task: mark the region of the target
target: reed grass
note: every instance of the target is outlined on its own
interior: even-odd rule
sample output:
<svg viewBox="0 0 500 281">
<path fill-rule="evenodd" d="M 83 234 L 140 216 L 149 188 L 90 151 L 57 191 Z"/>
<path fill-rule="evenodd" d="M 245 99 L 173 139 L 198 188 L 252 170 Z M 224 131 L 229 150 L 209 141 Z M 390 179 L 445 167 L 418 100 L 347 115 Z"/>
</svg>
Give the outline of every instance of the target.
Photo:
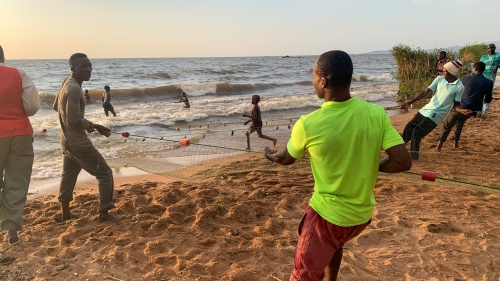
<svg viewBox="0 0 500 281">
<path fill-rule="evenodd" d="M 429 69 L 435 68 L 438 61 L 437 56 L 441 49 L 435 49 L 432 53 L 419 48 L 412 48 L 408 46 L 400 44 L 393 47 L 392 50 L 392 54 L 396 61 L 397 65 L 397 70 L 391 74 L 400 82 L 397 98 L 398 101 L 404 101 L 409 99 L 418 93 L 426 89 L 431 83 L 435 77 L 435 73 Z M 454 60 L 458 55 L 457 53 L 446 49 L 448 60 Z"/>
<path fill-rule="evenodd" d="M 481 57 L 483 55 L 487 53 L 487 44 L 483 43 L 477 43 L 475 44 L 467 45 L 463 47 L 459 50 L 459 54 L 462 61 L 463 67 L 463 69 L 467 71 L 467 72 L 471 72 L 472 70 L 472 64 L 478 61 Z"/>
</svg>

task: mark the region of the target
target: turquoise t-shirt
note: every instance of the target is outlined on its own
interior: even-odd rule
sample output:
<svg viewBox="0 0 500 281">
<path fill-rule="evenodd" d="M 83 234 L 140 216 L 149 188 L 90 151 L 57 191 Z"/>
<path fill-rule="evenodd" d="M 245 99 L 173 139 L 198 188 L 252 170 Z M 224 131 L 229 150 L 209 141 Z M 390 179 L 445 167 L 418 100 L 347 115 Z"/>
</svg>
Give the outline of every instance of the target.
<svg viewBox="0 0 500 281">
<path fill-rule="evenodd" d="M 499 65 L 500 63 L 500 54 L 496 53 L 492 55 L 490 54 L 483 55 L 480 59 L 480 61 L 486 64 L 485 71 L 484 69 L 483 75 L 487 78 L 493 81 L 495 81 L 495 77 L 493 75 L 493 69 L 494 67 Z"/>
<path fill-rule="evenodd" d="M 382 107 L 352 97 L 346 102 L 324 102 L 321 108 L 307 115 L 302 116 L 294 125 L 290 139 L 287 145 L 288 152 L 296 159 L 302 158 L 307 150 L 310 155 L 311 168 L 315 180 L 314 191 L 308 204 L 324 219 L 336 225 L 343 226 L 353 226 L 365 223 L 370 219 L 374 210 L 375 202 L 373 191 L 377 177 L 381 149 L 385 150 L 393 146 L 404 143 L 401 137 L 393 127 L 388 116 Z"/>
<path fill-rule="evenodd" d="M 459 79 L 455 80 L 453 83 L 449 83 L 443 76 L 436 77 L 428 88 L 432 90 L 434 94 L 430 101 L 423 108 L 419 110 L 419 113 L 426 117 L 430 118 L 434 122 L 439 125 L 453 105 L 453 101 L 459 102 L 464 91 L 464 87 L 462 83 Z"/>
</svg>

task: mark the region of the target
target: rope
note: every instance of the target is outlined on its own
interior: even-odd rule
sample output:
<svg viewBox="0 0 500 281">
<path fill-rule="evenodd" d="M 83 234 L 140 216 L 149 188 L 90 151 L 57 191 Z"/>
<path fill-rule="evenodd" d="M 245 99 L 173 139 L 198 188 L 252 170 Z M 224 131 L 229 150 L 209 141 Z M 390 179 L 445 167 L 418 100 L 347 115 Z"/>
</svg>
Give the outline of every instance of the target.
<svg viewBox="0 0 500 281">
<path fill-rule="evenodd" d="M 228 125 L 240 125 L 244 122 L 241 121 L 236 122 L 230 122 L 219 124 L 215 124 L 211 123 L 191 125 L 179 126 L 166 126 L 170 129 L 175 130 L 185 129 L 196 130 L 207 128 L 211 128 L 224 126 L 225 127 Z M 274 119 L 270 121 L 265 121 L 264 124 L 272 126 L 287 126 L 292 124 L 300 118 L 277 118 L 279 119 Z M 388 110 L 408 110 L 408 108 L 400 108 L 400 105 L 392 106 L 382 108 L 387 111 Z M 287 119 L 288 123 L 274 123 L 274 121 L 282 121 Z M 444 109 L 439 111 L 448 113 L 451 110 L 447 109 Z M 469 111 L 473 114 L 477 114 L 483 111 Z M 421 108 L 419 110 L 423 110 L 436 111 L 433 109 L 425 109 Z M 473 118 L 479 118 L 481 117 L 471 116 Z"/>
<path fill-rule="evenodd" d="M 226 127 L 228 125 L 242 125 L 244 121 L 239 121 L 241 122 L 233 122 L 218 124 L 199 124 L 195 125 L 177 126 L 168 126 L 168 128 L 175 130 L 180 130 L 181 128 L 186 129 L 197 130 L 207 128 L 222 127 L 222 126 Z M 270 121 L 265 121 L 264 123 L 266 126 L 269 122 L 271 124 L 268 126 L 283 126 L 292 124 L 294 119 L 298 120 L 300 118 L 284 118 L 282 119 L 274 119 Z M 286 123 L 271 123 L 274 121 L 280 121 L 283 120 L 287 120 L 290 122 Z"/>
<path fill-rule="evenodd" d="M 259 153 L 263 153 L 259 151 L 258 151 L 242 149 L 220 146 L 204 144 L 194 143 L 190 143 L 190 145 L 195 145 L 207 147 L 224 149 L 229 150 L 245 152 Z M 180 140 L 176 140 L 166 139 L 162 137 L 153 137 L 147 136 L 135 135 L 129 134 L 129 137 L 136 137 L 144 139 L 151 139 L 163 141 L 173 142 L 178 143 L 179 141 Z M 114 132 L 110 132 L 113 134 L 120 135 L 121 137 L 122 133 Z"/>
<path fill-rule="evenodd" d="M 493 186 L 487 185 L 479 184 L 468 182 L 463 181 L 459 180 L 446 178 L 444 177 L 440 177 L 436 176 L 437 180 L 438 179 L 455 182 L 468 185 L 478 186 L 492 189 L 499 190 L 500 190 L 500 187 Z M 414 172 L 408 171 L 406 171 L 402 173 L 417 175 L 421 175 L 421 174 Z"/>
<path fill-rule="evenodd" d="M 252 153 L 256 153 L 261 154 L 262 152 L 260 151 L 241 149 L 215 145 L 193 143 L 189 145 L 196 145 L 206 147 L 224 149 L 234 151 Z M 469 185 L 483 187 L 498 190 L 500 190 L 500 187 L 481 184 L 474 183 L 460 180 L 443 177 L 435 177 L 438 179 Z M 129 136 L 142 138 L 143 139 L 151 139 L 163 141 L 176 142 L 180 142 L 177 140 L 166 139 L 162 137 L 153 137 L 137 135 L 129 135 Z M 415 172 L 407 171 L 402 173 L 417 175 L 422 175 Z M 305 157 L 301 160 L 309 160 L 309 157 Z M 111 133 L 121 135 L 121 133 L 113 132 Z M 272 167 L 274 162 L 271 162 L 270 168 Z"/>
<path fill-rule="evenodd" d="M 419 155 L 430 155 L 441 154 L 445 155 L 452 154 L 460 154 L 464 152 L 458 149 L 454 150 L 448 150 L 439 152 L 437 151 L 426 152 L 422 152 L 422 150 L 418 151 L 412 150 L 408 150 L 410 153 L 415 152 L 419 152 Z M 473 154 L 478 156 L 487 155 L 487 156 L 496 155 L 495 153 L 489 152 L 474 151 L 466 150 L 467 154 Z"/>
</svg>

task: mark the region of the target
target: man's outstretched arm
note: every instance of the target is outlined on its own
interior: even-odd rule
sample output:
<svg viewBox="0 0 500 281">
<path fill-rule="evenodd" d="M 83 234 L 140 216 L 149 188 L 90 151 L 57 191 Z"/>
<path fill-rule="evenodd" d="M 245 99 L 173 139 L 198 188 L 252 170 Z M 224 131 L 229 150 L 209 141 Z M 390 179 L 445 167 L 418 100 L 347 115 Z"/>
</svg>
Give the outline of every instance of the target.
<svg viewBox="0 0 500 281">
<path fill-rule="evenodd" d="M 404 144 L 401 144 L 394 146 L 387 149 L 386 152 L 389 156 L 380 160 L 379 165 L 379 171 L 386 173 L 397 173 L 409 170 L 411 169 L 412 163 L 409 153 Z"/>
<path fill-rule="evenodd" d="M 281 151 L 277 152 L 276 152 L 268 147 L 266 147 L 265 150 L 265 156 L 268 160 L 284 165 L 290 165 L 292 164 L 297 160 L 289 154 L 287 148 Z"/>
</svg>

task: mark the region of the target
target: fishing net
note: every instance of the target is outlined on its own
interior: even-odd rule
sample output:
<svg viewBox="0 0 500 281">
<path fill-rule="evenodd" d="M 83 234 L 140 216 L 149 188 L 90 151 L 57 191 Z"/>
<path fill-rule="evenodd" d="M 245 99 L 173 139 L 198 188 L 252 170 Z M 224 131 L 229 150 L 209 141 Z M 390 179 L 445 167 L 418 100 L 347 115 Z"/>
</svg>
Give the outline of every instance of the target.
<svg viewBox="0 0 500 281">
<path fill-rule="evenodd" d="M 258 137 L 257 133 L 250 134 L 250 149 L 246 149 L 246 132 L 249 127 L 238 123 L 204 124 L 190 124 L 168 128 L 169 135 L 161 136 L 152 136 L 138 133 L 132 134 L 125 131 L 115 131 L 108 139 L 101 136 L 90 136 L 95 146 L 103 155 L 110 166 L 116 169 L 123 167 L 134 167 L 144 172 L 168 176 L 185 180 L 195 180 L 216 175 L 221 170 L 235 172 L 249 171 L 249 165 L 238 165 L 238 161 L 250 161 L 253 170 L 269 169 L 267 170 L 293 169 L 310 171 L 310 164 L 307 157 L 298 161 L 292 166 L 284 166 L 273 164 L 264 158 L 263 148 L 267 146 L 272 147 L 273 143 L 269 140 Z M 437 179 L 459 182 L 464 182 L 474 185 L 499 188 L 500 170 L 497 165 L 500 161 L 500 143 L 498 139 L 498 129 L 493 125 L 498 123 L 497 111 L 491 111 L 486 119 L 478 114 L 467 119 L 460 133 L 460 140 L 456 142 L 458 134 L 456 126 L 452 127 L 445 142 L 442 137 L 446 115 L 440 125 L 427 127 L 432 123 L 424 122 L 418 123 L 414 130 L 405 131 L 411 121 L 401 125 L 398 130 L 408 142 L 407 147 L 412 156 L 418 155 L 414 162 L 410 172 L 415 178 L 425 171 L 430 171 L 435 174 Z M 297 119 L 275 119 L 265 121 L 262 128 L 262 134 L 278 139 L 277 148 L 283 150 L 289 138 L 291 130 Z M 39 151 L 35 156 L 41 164 L 42 158 L 55 157 L 53 152 Z M 35 147 L 43 137 L 49 140 L 47 133 L 35 132 Z M 420 138 L 420 144 L 417 150 L 413 142 Z M 425 135 L 418 136 L 419 132 L 424 132 Z M 381 157 L 385 157 L 385 153 L 381 151 Z M 62 168 L 55 167 L 58 172 Z M 441 147 L 437 147 L 441 140 Z M 57 142 L 57 137 L 52 138 Z"/>
</svg>

